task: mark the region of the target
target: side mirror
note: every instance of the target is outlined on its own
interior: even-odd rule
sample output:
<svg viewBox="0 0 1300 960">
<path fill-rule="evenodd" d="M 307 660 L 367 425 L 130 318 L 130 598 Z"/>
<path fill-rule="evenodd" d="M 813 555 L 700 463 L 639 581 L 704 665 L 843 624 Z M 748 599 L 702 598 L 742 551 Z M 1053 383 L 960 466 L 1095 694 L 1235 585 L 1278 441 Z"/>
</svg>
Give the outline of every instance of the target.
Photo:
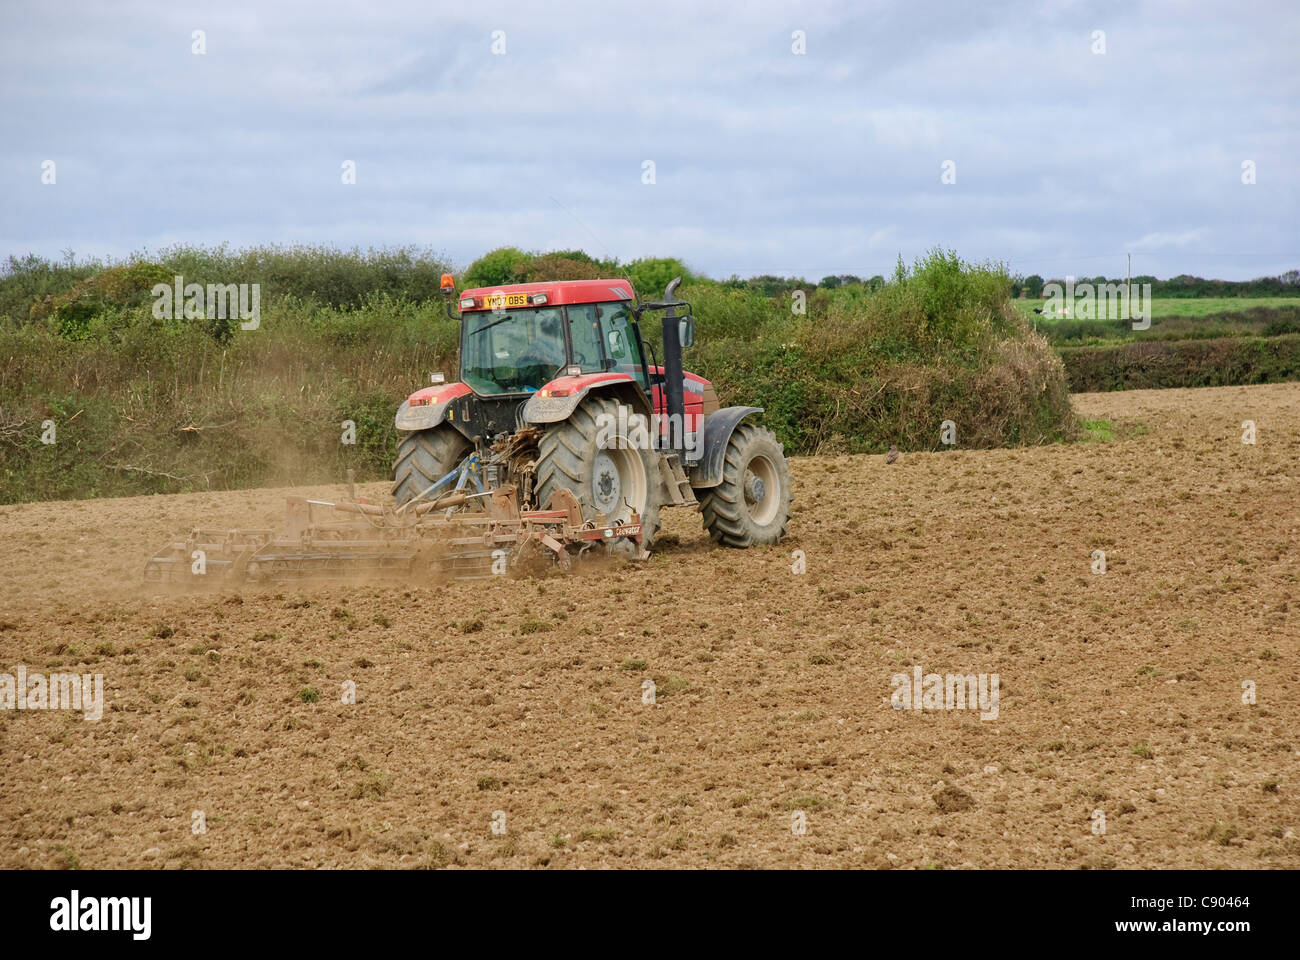
<svg viewBox="0 0 1300 960">
<path fill-rule="evenodd" d="M 693 316 L 687 316 L 679 320 L 679 339 L 682 347 L 687 348 L 693 346 L 695 341 L 694 319 Z"/>
</svg>

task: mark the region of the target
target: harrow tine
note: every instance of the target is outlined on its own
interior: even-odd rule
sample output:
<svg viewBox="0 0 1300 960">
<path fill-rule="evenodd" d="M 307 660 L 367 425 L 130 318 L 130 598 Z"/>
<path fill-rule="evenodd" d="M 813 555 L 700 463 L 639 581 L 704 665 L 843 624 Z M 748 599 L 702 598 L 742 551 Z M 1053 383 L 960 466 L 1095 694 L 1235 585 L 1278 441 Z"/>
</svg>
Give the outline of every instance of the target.
<svg viewBox="0 0 1300 960">
<path fill-rule="evenodd" d="M 282 531 L 258 530 L 213 531 L 194 527 L 183 541 L 168 542 L 145 563 L 145 581 L 194 584 L 258 580 L 276 582 L 311 579 L 386 578 L 441 576 L 452 579 L 470 579 L 497 575 L 496 560 L 505 559 L 505 569 L 522 564 L 529 546 L 537 546 L 567 573 L 572 563 L 571 545 L 580 554 L 611 537 L 641 540 L 640 518 L 608 528 L 597 528 L 583 522 L 576 500 L 562 498 L 550 505 L 556 509 L 520 511 L 512 485 L 476 493 L 463 492 L 472 475 L 466 465 L 461 470 L 456 492 L 419 505 L 404 515 L 401 511 L 354 500 L 336 502 L 298 497 L 287 497 L 287 522 Z M 332 509 L 345 517 L 335 521 L 318 520 L 312 513 L 316 507 Z M 483 497 L 491 500 L 486 510 L 463 510 L 465 505 Z"/>
</svg>

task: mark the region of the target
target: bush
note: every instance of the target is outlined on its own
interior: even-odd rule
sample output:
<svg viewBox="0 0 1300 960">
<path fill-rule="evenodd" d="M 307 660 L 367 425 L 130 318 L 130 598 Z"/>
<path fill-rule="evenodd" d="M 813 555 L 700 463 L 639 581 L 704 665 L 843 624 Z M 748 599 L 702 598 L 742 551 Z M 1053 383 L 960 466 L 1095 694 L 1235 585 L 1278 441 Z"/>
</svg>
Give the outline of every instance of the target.
<svg viewBox="0 0 1300 960">
<path fill-rule="evenodd" d="M 576 280 L 599 279 L 616 275 L 616 268 L 608 267 L 584 254 L 580 251 L 548 254 L 535 256 L 522 265 L 521 272 L 522 282 L 535 282 L 549 280 Z"/>
<path fill-rule="evenodd" d="M 461 288 L 492 287 L 514 283 L 523 282 L 522 267 L 528 262 L 530 255 L 515 247 L 502 247 L 487 253 L 471 264 L 462 277 Z"/>
<path fill-rule="evenodd" d="M 299 245 L 295 246 L 266 245 L 230 253 L 224 245 L 210 249 L 178 245 L 161 251 L 155 259 L 173 275 L 182 275 L 187 283 L 260 283 L 263 304 L 289 296 L 334 307 L 359 306 L 367 297 L 378 293 L 419 303 L 440 298 L 440 276 L 451 269 L 445 259 L 429 250 L 412 247 L 343 250 L 326 246 Z"/>
<path fill-rule="evenodd" d="M 140 261 L 126 265 L 111 267 L 78 282 L 64 292 L 47 296 L 33 304 L 29 314 L 32 321 L 50 318 L 60 335 L 68 339 L 77 340 L 87 338 L 97 318 L 106 317 L 114 321 L 124 314 L 123 308 L 137 307 L 149 301 L 151 289 L 160 282 L 172 285 L 172 275 L 158 264 Z"/>
<path fill-rule="evenodd" d="M 397 405 L 433 371 L 453 372 L 457 329 L 438 303 L 415 304 L 378 295 L 352 311 L 286 299 L 265 308 L 258 331 L 240 331 L 224 346 L 196 326 L 160 327 L 146 304 L 126 311 L 113 336 L 69 342 L 44 324 L 0 331 L 0 352 L 12 361 L 0 368 L 0 502 L 108 496 L 337 481 L 352 467 L 360 480 L 387 479 L 395 446 L 393 418 Z M 40 443 L 41 422 L 54 419 L 58 433 L 54 446 Z M 341 444 L 343 420 L 356 423 L 356 445 Z"/>
<path fill-rule="evenodd" d="M 1154 318 L 1147 330 L 1134 330 L 1131 321 L 1126 319 L 1062 319 L 1043 323 L 1037 328 L 1055 345 L 1083 345 L 1088 342 L 1199 339 L 1239 336 L 1275 336 L 1287 333 L 1300 333 L 1300 305 L 1256 306 L 1241 310 L 1227 310 L 1202 316 L 1173 315 Z M 1232 304 L 1232 299 L 1224 299 L 1223 303 Z"/>
<path fill-rule="evenodd" d="M 643 301 L 662 300 L 667 284 L 676 277 L 681 277 L 684 285 L 695 279 L 695 275 L 677 258 L 641 258 L 630 262 L 623 267 L 619 273 L 630 281 L 638 298 Z"/>
<path fill-rule="evenodd" d="M 1229 337 L 1207 340 L 1149 341 L 1110 346 L 1062 347 L 1061 352 L 1071 390 L 1081 392 L 1133 389 L 1212 386 L 1269 383 L 1300 379 L 1300 333 L 1272 337 Z"/>
<path fill-rule="evenodd" d="M 260 284 L 262 304 L 290 297 L 338 308 L 357 306 L 375 293 L 416 303 L 440 299 L 440 277 L 451 267 L 434 252 L 409 247 L 346 251 L 324 246 L 260 246 L 232 252 L 225 245 L 209 248 L 177 245 L 150 256 L 135 254 L 120 263 L 54 264 L 32 255 L 20 260 L 11 256 L 0 274 L 0 314 L 16 325 L 57 314 L 59 324 L 70 319 L 69 328 L 75 339 L 88 318 L 112 307 L 132 306 L 145 301 L 154 282 L 172 283 L 175 276 L 183 276 L 185 284 Z"/>
<path fill-rule="evenodd" d="M 65 292 L 78 282 L 85 279 L 103 267 L 95 260 L 76 265 L 70 258 L 62 264 L 56 264 L 30 253 L 21 259 L 10 255 L 0 271 L 0 318 L 8 318 L 11 322 L 26 323 L 34 306 L 49 297 Z"/>
<path fill-rule="evenodd" d="M 696 299 L 700 344 L 689 352 L 687 366 L 713 380 L 724 404 L 750 404 L 765 407 L 764 419 L 793 453 L 885 451 L 892 443 L 904 448 L 938 449 L 942 420 L 954 420 L 962 447 L 1047 442 L 1072 436 L 1075 429 L 1061 363 L 1042 337 L 1032 332 L 1008 300 L 1010 280 L 1000 266 L 963 264 L 952 252 L 934 251 L 908 269 L 900 263 L 892 279 L 873 292 L 870 285 L 842 285 L 824 302 L 810 295 L 807 315 L 792 315 L 786 296 L 768 300 L 741 290 L 718 290 Z"/>
</svg>

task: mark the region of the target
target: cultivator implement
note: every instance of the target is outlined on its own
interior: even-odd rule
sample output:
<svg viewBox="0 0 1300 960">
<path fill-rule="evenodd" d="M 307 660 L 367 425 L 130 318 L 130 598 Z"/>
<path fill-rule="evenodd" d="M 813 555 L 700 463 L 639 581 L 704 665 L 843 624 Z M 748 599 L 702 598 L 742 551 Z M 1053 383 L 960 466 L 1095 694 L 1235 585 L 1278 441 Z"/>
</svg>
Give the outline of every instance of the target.
<svg viewBox="0 0 1300 960">
<path fill-rule="evenodd" d="M 569 570 L 574 562 L 598 547 L 642 555 L 642 524 L 637 513 L 615 523 L 584 522 L 579 501 L 567 490 L 556 490 L 546 510 L 520 510 L 514 486 L 508 485 L 495 490 L 471 494 L 457 492 L 432 501 L 412 501 L 401 507 L 383 506 L 351 498 L 336 502 L 298 497 L 287 498 L 287 520 L 282 530 L 255 529 L 219 531 L 195 528 L 186 538 L 163 545 L 145 565 L 146 582 L 181 583 L 395 578 L 457 580 L 485 578 L 525 568 Z"/>
</svg>

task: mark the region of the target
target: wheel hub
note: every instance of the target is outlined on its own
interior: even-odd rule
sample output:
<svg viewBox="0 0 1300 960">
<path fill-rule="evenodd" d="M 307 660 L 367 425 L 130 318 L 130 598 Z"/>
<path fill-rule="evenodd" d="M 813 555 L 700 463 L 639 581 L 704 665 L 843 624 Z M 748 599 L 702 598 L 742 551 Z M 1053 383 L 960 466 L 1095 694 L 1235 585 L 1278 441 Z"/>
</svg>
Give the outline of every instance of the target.
<svg viewBox="0 0 1300 960">
<path fill-rule="evenodd" d="M 746 465 L 742 486 L 745 502 L 745 507 L 755 524 L 765 525 L 771 523 L 777 514 L 782 494 L 780 478 L 771 460 L 765 454 L 757 454 Z"/>
<path fill-rule="evenodd" d="M 608 516 L 613 516 L 622 501 L 622 481 L 617 464 L 605 451 L 600 451 L 595 458 L 593 473 L 593 498 L 596 509 Z"/>
</svg>

